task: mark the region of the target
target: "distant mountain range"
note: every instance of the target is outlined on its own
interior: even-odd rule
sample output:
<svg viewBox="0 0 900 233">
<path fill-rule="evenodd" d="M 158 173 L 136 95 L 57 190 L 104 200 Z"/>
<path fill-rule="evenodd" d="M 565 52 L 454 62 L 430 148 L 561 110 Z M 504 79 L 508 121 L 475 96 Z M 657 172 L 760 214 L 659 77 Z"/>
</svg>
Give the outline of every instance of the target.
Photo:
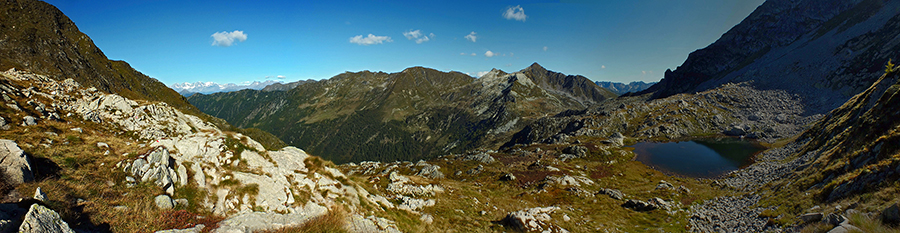
<svg viewBox="0 0 900 233">
<path fill-rule="evenodd" d="M 171 88 L 184 96 L 188 96 L 197 93 L 210 94 L 212 93 L 237 91 L 245 89 L 261 90 L 262 89 L 269 85 L 282 83 L 279 81 L 271 80 L 267 80 L 263 82 L 257 81 L 247 84 L 235 84 L 233 83 L 221 84 L 213 82 L 197 82 L 191 83 L 187 82 L 181 83 L 176 83 L 169 86 Z"/>
<path fill-rule="evenodd" d="M 242 127 L 255 127 L 271 132 L 286 142 L 339 163 L 373 160 L 378 161 L 393 161 L 398 160 L 415 161 L 449 153 L 460 153 L 482 146 L 492 147 L 536 118 L 554 114 L 571 109 L 583 109 L 617 96 L 582 76 L 568 75 L 546 70 L 536 63 L 520 71 L 509 73 L 495 69 L 477 79 L 459 72 L 444 72 L 422 67 L 410 67 L 399 73 L 368 72 L 344 73 L 326 80 L 305 83 L 287 91 L 244 90 L 235 92 L 191 95 L 188 100 L 203 111 Z"/>
<path fill-rule="evenodd" d="M 599 86 L 607 89 L 619 95 L 621 95 L 630 92 L 639 92 L 644 90 L 657 83 L 658 82 L 653 82 L 647 83 L 640 81 L 631 82 L 627 84 L 623 83 L 606 81 L 596 81 L 595 83 Z"/>
</svg>

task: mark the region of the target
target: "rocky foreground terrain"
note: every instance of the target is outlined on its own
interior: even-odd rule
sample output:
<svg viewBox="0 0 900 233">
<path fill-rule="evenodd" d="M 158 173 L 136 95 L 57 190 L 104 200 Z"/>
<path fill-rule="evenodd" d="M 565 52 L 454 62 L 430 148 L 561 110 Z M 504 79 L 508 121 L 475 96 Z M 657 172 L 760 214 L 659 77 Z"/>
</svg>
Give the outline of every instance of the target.
<svg viewBox="0 0 900 233">
<path fill-rule="evenodd" d="M 5 104 L 2 108 L 3 138 L 2 169 L 6 184 L 16 188 L 5 200 L 20 200 L 18 204 L 3 204 L 0 213 L 0 230 L 38 232 L 42 229 L 66 229 L 70 226 L 79 231 L 139 231 L 141 224 L 127 220 L 112 226 L 107 218 L 150 216 L 160 211 L 147 211 L 146 207 L 160 210 L 187 209 L 212 216 L 229 216 L 212 226 L 191 223 L 197 219 L 181 220 L 198 231 L 214 227 L 219 232 L 267 230 L 304 222 L 323 215 L 339 206 L 352 214 L 346 218 L 347 228 L 363 231 L 397 231 L 392 221 L 372 216 L 364 216 L 356 209 L 373 197 L 346 177 L 342 172 L 297 148 L 287 147 L 270 151 L 252 139 L 238 133 L 223 131 L 193 115 L 185 114 L 161 102 L 137 101 L 87 88 L 70 79 L 59 81 L 22 71 L 10 70 L 0 74 Z M 63 219 L 79 223 L 67 225 L 51 210 L 47 210 L 44 205 L 64 209 Z M 34 198 L 26 198 L 34 187 L 38 189 Z M 128 198 L 143 198 L 129 203 Z M 35 203 L 29 208 L 21 203 Z M 64 213 L 81 209 L 80 213 Z"/>
</svg>

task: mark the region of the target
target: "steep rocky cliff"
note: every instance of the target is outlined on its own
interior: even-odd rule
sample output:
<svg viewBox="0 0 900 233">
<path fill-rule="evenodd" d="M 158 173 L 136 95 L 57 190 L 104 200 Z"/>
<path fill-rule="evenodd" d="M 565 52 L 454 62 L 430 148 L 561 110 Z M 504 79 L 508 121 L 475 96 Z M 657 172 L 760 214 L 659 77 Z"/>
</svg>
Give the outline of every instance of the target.
<svg viewBox="0 0 900 233">
<path fill-rule="evenodd" d="M 413 67 L 397 73 L 370 72 L 344 73 L 327 80 L 302 84 L 288 91 L 260 91 L 246 90 L 237 92 L 190 96 L 189 101 L 206 113 L 222 118 L 240 127 L 255 127 L 271 132 L 289 144 L 303 147 L 315 154 L 339 163 L 370 160 L 384 161 L 405 160 L 412 161 L 448 153 L 459 153 L 482 146 L 494 146 L 509 134 L 535 118 L 571 109 L 582 109 L 616 96 L 609 91 L 599 87 L 586 78 L 549 71 L 536 63 L 521 71 L 510 74 L 496 69 L 477 79 L 458 72 L 444 72 L 421 67 Z"/>
<path fill-rule="evenodd" d="M 867 0 L 861 1 L 810 1 L 774 0 L 765 2 L 739 24 L 728 31 L 718 40 L 707 47 L 691 53 L 683 64 L 673 71 L 668 71 L 659 83 L 638 94 L 653 93 L 653 98 L 661 98 L 680 93 L 692 93 L 717 87 L 722 84 L 732 82 L 753 81 L 753 85 L 761 89 L 782 89 L 801 96 L 812 113 L 824 113 L 838 106 L 855 94 L 864 90 L 881 75 L 881 67 L 889 58 L 898 57 L 900 49 L 900 3 L 893 1 Z"/>
</svg>

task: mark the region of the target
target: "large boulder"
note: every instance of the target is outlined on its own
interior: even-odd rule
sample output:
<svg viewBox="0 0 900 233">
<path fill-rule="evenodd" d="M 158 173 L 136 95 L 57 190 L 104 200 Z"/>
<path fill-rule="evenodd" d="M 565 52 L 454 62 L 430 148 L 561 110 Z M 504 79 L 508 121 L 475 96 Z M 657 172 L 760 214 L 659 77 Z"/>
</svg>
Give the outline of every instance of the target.
<svg viewBox="0 0 900 233">
<path fill-rule="evenodd" d="M 154 201 L 156 205 L 159 209 L 167 210 L 168 209 L 173 209 L 175 205 L 175 204 L 171 197 L 167 195 L 159 195 L 154 198 Z"/>
<path fill-rule="evenodd" d="M 651 202 L 647 202 L 639 200 L 630 199 L 620 206 L 627 208 L 632 209 L 636 211 L 651 211 L 659 208 Z"/>
<path fill-rule="evenodd" d="M 24 153 L 24 151 L 20 149 L 14 141 L 4 139 L 0 139 L 0 171 L 6 178 L 8 183 L 14 186 L 34 180 L 30 159 L 28 155 Z"/>
<path fill-rule="evenodd" d="M 22 224 L 19 228 L 19 232 L 26 233 L 44 233 L 48 232 L 69 233 L 74 233 L 74 231 L 70 228 L 66 222 L 62 220 L 58 214 L 54 211 L 38 204 L 32 204 L 24 219 Z"/>
<path fill-rule="evenodd" d="M 549 215 L 561 208 L 558 207 L 536 207 L 534 208 L 521 210 L 510 213 L 503 219 L 503 222 L 509 226 L 518 230 L 528 232 L 534 231 L 543 232 L 568 232 L 563 229 L 553 225 L 550 222 L 553 218 Z"/>
</svg>

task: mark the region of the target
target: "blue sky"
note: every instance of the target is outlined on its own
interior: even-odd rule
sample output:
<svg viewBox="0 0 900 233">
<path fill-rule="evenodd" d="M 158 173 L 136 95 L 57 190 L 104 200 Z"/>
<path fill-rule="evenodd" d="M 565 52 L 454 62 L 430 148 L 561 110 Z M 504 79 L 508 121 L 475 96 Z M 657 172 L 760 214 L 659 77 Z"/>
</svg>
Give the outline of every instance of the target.
<svg viewBox="0 0 900 233">
<path fill-rule="evenodd" d="M 763 0 L 541 1 L 183 1 L 157 0 L 111 1 L 103 0 L 48 0 L 73 20 L 110 59 L 125 60 L 138 70 L 167 84 L 184 82 L 211 81 L 221 83 L 238 83 L 271 79 L 287 81 L 329 78 L 342 72 L 363 70 L 397 72 L 411 66 L 423 66 L 445 71 L 459 71 L 473 75 L 496 68 L 509 72 L 521 70 L 535 61 L 552 71 L 582 75 L 596 81 L 658 81 L 666 69 L 674 69 L 683 62 L 689 53 L 710 44 L 752 12 Z"/>
</svg>

